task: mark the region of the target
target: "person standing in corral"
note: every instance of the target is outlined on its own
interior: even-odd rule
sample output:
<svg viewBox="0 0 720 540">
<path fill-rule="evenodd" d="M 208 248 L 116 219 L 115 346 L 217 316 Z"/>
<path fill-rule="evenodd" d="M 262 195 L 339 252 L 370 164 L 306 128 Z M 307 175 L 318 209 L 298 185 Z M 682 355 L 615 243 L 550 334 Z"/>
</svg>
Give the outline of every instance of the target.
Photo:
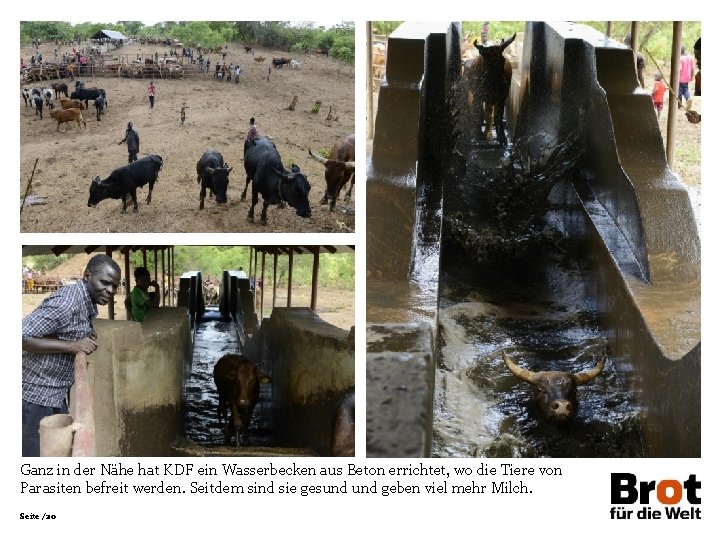
<svg viewBox="0 0 720 540">
<path fill-rule="evenodd" d="M 132 163 L 132 162 L 137 160 L 137 155 L 139 151 L 139 134 L 133 128 L 132 122 L 129 122 L 125 133 L 125 137 L 117 144 L 127 143 L 128 151 L 128 163 Z"/>
<path fill-rule="evenodd" d="M 156 88 L 153 81 L 150 81 L 150 83 L 148 87 L 148 96 L 151 110 L 152 108 L 153 110 L 155 100 Z"/>
</svg>

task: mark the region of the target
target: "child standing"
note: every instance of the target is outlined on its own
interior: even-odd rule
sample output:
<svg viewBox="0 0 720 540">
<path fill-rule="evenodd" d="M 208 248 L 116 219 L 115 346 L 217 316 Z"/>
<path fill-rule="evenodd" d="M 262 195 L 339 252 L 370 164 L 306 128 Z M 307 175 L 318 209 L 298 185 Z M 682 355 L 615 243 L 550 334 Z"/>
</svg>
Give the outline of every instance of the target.
<svg viewBox="0 0 720 540">
<path fill-rule="evenodd" d="M 657 116 L 659 121 L 663 106 L 666 89 L 665 83 L 662 81 L 662 77 L 660 73 L 656 73 L 654 77 L 654 85 L 653 89 L 652 96 L 653 103 L 657 112 Z"/>
</svg>

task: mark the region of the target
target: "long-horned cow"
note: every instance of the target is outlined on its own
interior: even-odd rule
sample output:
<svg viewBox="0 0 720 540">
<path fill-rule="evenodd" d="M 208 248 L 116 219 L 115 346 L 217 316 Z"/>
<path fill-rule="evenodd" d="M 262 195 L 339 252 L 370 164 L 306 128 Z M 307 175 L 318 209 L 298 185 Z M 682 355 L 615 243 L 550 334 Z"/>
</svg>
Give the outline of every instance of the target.
<svg viewBox="0 0 720 540">
<path fill-rule="evenodd" d="M 479 109 L 484 105 L 485 117 L 485 130 L 484 135 L 487 140 L 492 140 L 492 128 L 494 123 L 498 142 L 505 145 L 506 139 L 504 131 L 504 108 L 509 92 L 512 75 L 512 66 L 510 62 L 503 54 L 504 50 L 515 40 L 516 34 L 498 45 L 484 46 L 475 39 L 473 43 L 479 53 L 479 57 L 475 59 L 468 72 L 469 83 L 474 95 L 474 102 Z"/>
<path fill-rule="evenodd" d="M 334 210 L 339 193 L 346 184 L 350 181 L 350 186 L 345 196 L 346 201 L 350 199 L 354 183 L 355 161 L 355 139 L 354 135 L 347 135 L 339 141 L 333 146 L 327 159 L 321 157 L 315 154 L 309 149 L 309 155 L 314 159 L 322 163 L 325 167 L 326 190 L 320 204 L 330 204 L 330 211 Z"/>
<path fill-rule="evenodd" d="M 503 350 L 502 355 L 505 364 L 512 374 L 535 387 L 535 392 L 531 402 L 537 407 L 544 418 L 552 423 L 562 423 L 566 422 L 574 417 L 577 407 L 576 386 L 587 384 L 596 378 L 603 370 L 606 359 L 605 354 L 591 370 L 575 374 L 563 371 L 545 371 L 533 372 L 519 366 L 512 361 Z"/>
</svg>

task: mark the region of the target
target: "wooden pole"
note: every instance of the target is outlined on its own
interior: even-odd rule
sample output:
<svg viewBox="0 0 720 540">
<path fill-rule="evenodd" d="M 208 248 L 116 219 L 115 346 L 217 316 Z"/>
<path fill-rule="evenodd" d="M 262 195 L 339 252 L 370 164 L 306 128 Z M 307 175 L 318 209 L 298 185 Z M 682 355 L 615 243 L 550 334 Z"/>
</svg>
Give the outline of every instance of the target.
<svg viewBox="0 0 720 540">
<path fill-rule="evenodd" d="M 609 21 L 607 22 L 606 31 L 606 35 L 609 39 L 610 38 L 612 37 L 613 21 Z"/>
<path fill-rule="evenodd" d="M 161 248 L 161 281 L 159 282 L 160 288 L 159 294 L 161 294 L 162 301 L 162 305 L 164 308 L 166 304 L 165 297 L 165 264 L 166 248 Z"/>
<path fill-rule="evenodd" d="M 265 250 L 262 254 L 261 265 L 261 276 L 262 286 L 260 292 L 260 303 L 261 301 L 260 310 L 260 320 L 263 320 L 264 296 L 264 291 L 266 286 L 265 279 Z"/>
<path fill-rule="evenodd" d="M 679 71 L 680 55 L 682 36 L 682 22 L 675 21 L 673 25 L 672 50 L 671 59 L 671 70 L 670 83 L 673 95 L 677 97 L 679 93 Z M 668 101 L 668 116 L 666 146 L 666 153 L 668 165 L 671 170 L 674 166 L 676 125 L 678 113 L 678 104 L 672 99 Z"/>
<path fill-rule="evenodd" d="M 128 245 L 125 249 L 125 265 L 124 263 L 125 271 L 125 296 L 126 300 L 125 305 L 130 305 L 130 294 L 131 290 L 130 285 L 130 248 Z M 126 310 L 126 320 L 131 320 L 132 314 L 131 310 Z"/>
<path fill-rule="evenodd" d="M 114 295 L 109 297 L 111 298 L 110 299 L 108 303 L 108 317 L 111 321 L 115 319 L 114 306 L 115 304 L 114 299 Z M 112 258 L 112 249 L 110 246 L 106 246 L 106 255 Z"/>
<path fill-rule="evenodd" d="M 374 136 L 374 91 L 373 68 L 372 40 L 373 36 L 373 25 L 371 20 L 366 23 L 366 34 L 367 38 L 366 61 L 366 137 L 371 140 Z"/>
<path fill-rule="evenodd" d="M 277 277 L 278 255 L 276 251 L 273 256 L 273 287 L 272 304 L 273 310 L 275 307 L 276 300 L 277 284 Z"/>
<path fill-rule="evenodd" d="M 292 285 L 293 265 L 293 261 L 294 251 L 291 245 L 289 253 L 289 259 L 288 280 L 287 303 L 287 307 L 292 307 Z"/>
<path fill-rule="evenodd" d="M 312 279 L 311 302 L 311 308 L 314 312 L 317 307 L 318 278 L 319 272 L 319 253 L 320 249 L 318 245 L 313 251 L 313 260 Z"/>
</svg>

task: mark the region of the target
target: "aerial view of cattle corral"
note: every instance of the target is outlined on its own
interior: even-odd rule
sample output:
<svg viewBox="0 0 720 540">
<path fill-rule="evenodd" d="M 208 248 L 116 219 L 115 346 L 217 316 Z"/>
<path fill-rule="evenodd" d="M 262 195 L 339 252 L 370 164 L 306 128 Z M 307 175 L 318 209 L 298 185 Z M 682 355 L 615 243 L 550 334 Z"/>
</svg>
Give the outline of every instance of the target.
<svg viewBox="0 0 720 540">
<path fill-rule="evenodd" d="M 325 165 L 316 158 L 327 158 L 333 145 L 354 132 L 354 63 L 334 58 L 326 49 L 308 48 L 289 51 L 246 41 L 231 41 L 210 50 L 193 46 L 193 63 L 182 55 L 183 43 L 162 41 L 154 45 L 138 38 L 103 46 L 103 53 L 96 53 L 94 74 L 89 67 L 72 78 L 64 73 L 33 81 L 21 78 L 21 89 L 50 88 L 53 83 L 65 83 L 71 96 L 77 81 L 106 91 L 104 114 L 98 116 L 91 97 L 86 110 L 81 110 L 82 120 L 58 123 L 45 105 L 42 119 L 33 106 L 20 99 L 20 187 L 22 232 L 353 232 L 355 198 L 344 199 L 349 183 L 342 190 L 334 208 L 322 201 L 326 191 Z M 296 165 L 309 183 L 309 213 L 293 205 L 291 190 L 261 177 L 254 222 L 248 220 L 252 198 L 252 181 L 247 190 L 247 200 L 240 201 L 247 175 L 244 160 L 244 145 L 252 117 L 261 137 L 268 137 L 277 150 L 287 178 Z M 124 213 L 122 200 L 110 198 L 91 206 L 88 197 L 92 181 L 108 179 L 113 171 L 128 164 L 128 148 L 122 143 L 129 121 L 140 137 L 138 159 L 159 155 L 163 161 L 148 204 L 149 185 L 137 188 L 138 209 L 134 212 L 130 198 Z M 209 191 L 201 210 L 198 164 L 206 150 L 219 151 L 230 170 L 226 204 L 219 204 Z M 21 44 L 21 59 L 30 66 L 30 58 L 39 52 L 46 61 L 103 44 L 90 39 L 68 43 Z M 216 64 L 242 68 L 240 74 L 220 80 L 214 77 Z M 261 221 L 263 190 L 270 199 L 266 225 Z M 152 79 L 155 87 L 155 104 L 151 109 L 147 90 Z M 210 62 L 208 73 L 200 72 L 198 54 Z M 172 62 L 183 67 L 171 74 L 161 69 Z M 292 65 L 273 65 L 273 58 L 293 60 Z M 56 111 L 61 109 L 60 95 L 50 100 Z M 276 204 L 278 197 L 289 203 L 282 208 Z M 144 69 L 130 69 L 144 62 Z M 269 169 L 277 171 L 276 160 Z"/>
</svg>

